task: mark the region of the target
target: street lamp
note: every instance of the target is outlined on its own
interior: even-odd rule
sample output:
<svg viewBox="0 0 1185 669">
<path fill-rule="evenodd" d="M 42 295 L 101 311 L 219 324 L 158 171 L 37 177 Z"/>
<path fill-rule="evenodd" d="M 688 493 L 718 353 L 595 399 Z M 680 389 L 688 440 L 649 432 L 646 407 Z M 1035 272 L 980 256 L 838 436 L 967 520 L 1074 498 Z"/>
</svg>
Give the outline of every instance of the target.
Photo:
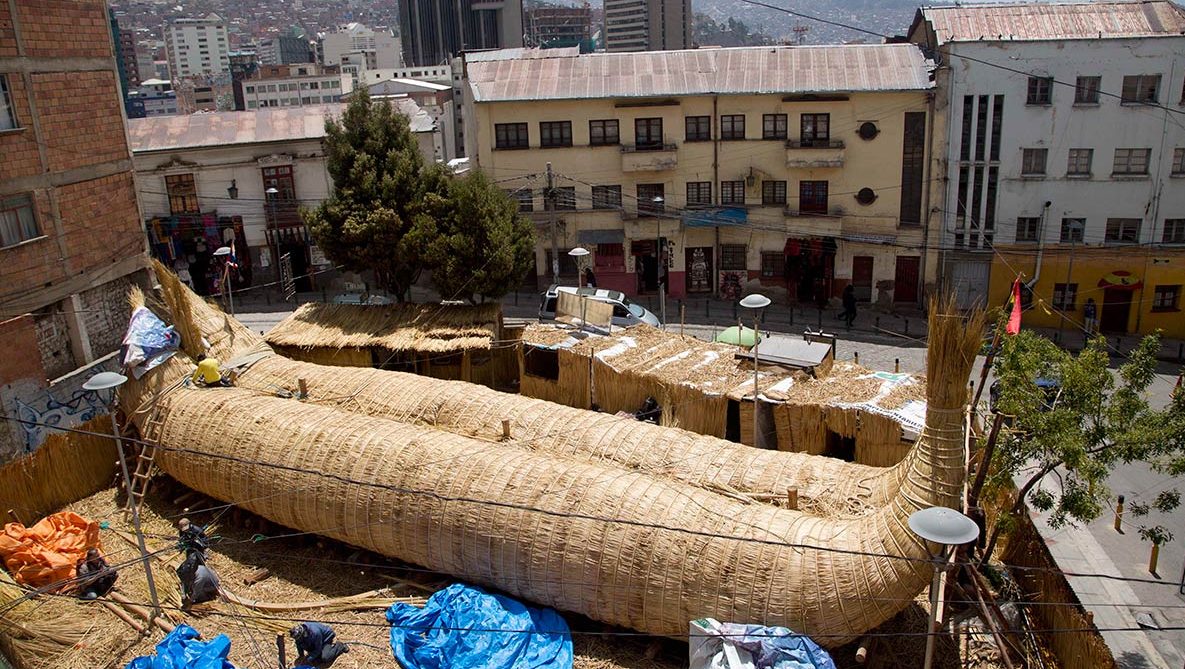
<svg viewBox="0 0 1185 669">
<path fill-rule="evenodd" d="M 585 258 L 590 255 L 590 251 L 582 247 L 575 247 L 568 252 L 569 256 L 574 258 L 577 265 L 578 275 L 578 287 L 583 287 L 583 263 Z"/>
<path fill-rule="evenodd" d="M 118 457 L 132 515 L 133 525 L 146 574 L 148 588 L 153 608 L 152 618 L 159 614 L 160 608 L 150 560 L 145 544 L 140 524 L 139 507 L 133 494 L 133 483 L 130 478 L 125 456 L 121 445 L 116 417 L 116 407 L 118 402 L 117 389 L 127 381 L 127 377 L 116 372 L 99 372 L 87 380 L 81 387 L 87 391 L 94 392 L 107 407 L 111 420 L 112 436 L 115 441 Z"/>
<path fill-rule="evenodd" d="M 753 447 L 759 447 L 758 414 L 758 370 L 759 362 L 758 351 L 759 339 L 758 328 L 760 316 L 763 309 L 771 304 L 771 299 L 759 293 L 753 293 L 740 300 L 740 306 L 753 311 L 753 334 L 754 340 L 752 350 L 754 358 L 754 385 L 753 408 Z"/>
<path fill-rule="evenodd" d="M 275 268 L 276 278 L 276 282 L 280 281 L 279 250 L 279 234 L 278 223 L 276 220 L 276 201 L 279 191 L 274 186 L 266 189 L 265 191 L 270 213 L 270 223 L 271 233 L 274 249 L 273 264 Z"/>
<path fill-rule="evenodd" d="M 228 297 L 230 313 L 233 317 L 235 313 L 233 303 L 233 289 L 230 278 L 230 257 L 233 252 L 231 248 L 227 246 L 221 246 L 213 252 L 213 256 L 221 258 L 223 263 L 222 274 L 222 285 Z"/>
<path fill-rule="evenodd" d="M 939 544 L 943 548 L 936 554 L 930 553 L 935 565 L 930 591 L 930 615 L 926 638 L 926 649 L 923 669 L 930 669 L 932 665 L 937 619 L 938 592 L 941 576 L 945 570 L 950 549 L 976 540 L 980 532 L 978 525 L 970 518 L 958 511 L 944 507 L 931 507 L 914 512 L 908 519 L 909 528 L 918 536 L 927 542 L 926 549 L 929 554 L 929 543 Z"/>
</svg>

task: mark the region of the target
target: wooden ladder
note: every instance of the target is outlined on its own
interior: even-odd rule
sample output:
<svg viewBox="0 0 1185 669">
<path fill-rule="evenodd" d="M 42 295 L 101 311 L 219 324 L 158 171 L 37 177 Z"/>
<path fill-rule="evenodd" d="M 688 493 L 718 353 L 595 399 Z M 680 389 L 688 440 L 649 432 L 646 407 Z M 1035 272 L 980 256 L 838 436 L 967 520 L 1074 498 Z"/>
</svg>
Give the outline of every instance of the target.
<svg viewBox="0 0 1185 669">
<path fill-rule="evenodd" d="M 163 421 L 158 411 L 146 422 L 142 437 L 143 443 L 139 444 L 139 449 L 135 468 L 127 484 L 128 493 L 125 513 L 131 512 L 134 504 L 138 509 L 149 489 L 154 469 L 154 462 L 156 450 L 155 441 Z"/>
</svg>

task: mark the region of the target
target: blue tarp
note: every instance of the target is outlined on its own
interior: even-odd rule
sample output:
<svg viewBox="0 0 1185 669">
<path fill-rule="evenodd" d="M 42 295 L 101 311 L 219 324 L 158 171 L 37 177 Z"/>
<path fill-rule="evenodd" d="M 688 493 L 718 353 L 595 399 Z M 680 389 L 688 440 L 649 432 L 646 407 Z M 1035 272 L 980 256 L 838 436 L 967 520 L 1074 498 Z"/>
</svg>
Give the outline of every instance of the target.
<svg viewBox="0 0 1185 669">
<path fill-rule="evenodd" d="M 132 368 L 134 377 L 138 379 L 145 373 L 169 358 L 180 345 L 180 335 L 174 331 L 172 326 L 168 326 L 147 308 L 140 306 L 133 312 L 122 345 L 122 366 Z"/>
<path fill-rule="evenodd" d="M 433 594 L 423 609 L 397 602 L 385 614 L 392 627 L 390 637 L 394 657 L 404 669 L 569 669 L 573 663 L 572 641 L 567 623 L 553 610 L 528 607 L 508 597 L 490 594 L 477 587 L 455 584 Z"/>
<path fill-rule="evenodd" d="M 722 623 L 710 618 L 691 621 L 690 669 L 836 669 L 836 665 L 828 653 L 807 636 L 795 633 L 786 627 L 746 624 Z"/>
<path fill-rule="evenodd" d="M 740 207 L 717 207 L 713 208 L 691 209 L 682 214 L 682 224 L 687 227 L 711 227 L 743 225 L 747 223 L 747 209 Z"/>
<path fill-rule="evenodd" d="M 231 643 L 230 639 L 222 633 L 210 641 L 199 641 L 199 634 L 194 628 L 181 623 L 156 646 L 156 655 L 139 657 L 132 660 L 124 669 L 235 669 L 227 659 Z"/>
</svg>

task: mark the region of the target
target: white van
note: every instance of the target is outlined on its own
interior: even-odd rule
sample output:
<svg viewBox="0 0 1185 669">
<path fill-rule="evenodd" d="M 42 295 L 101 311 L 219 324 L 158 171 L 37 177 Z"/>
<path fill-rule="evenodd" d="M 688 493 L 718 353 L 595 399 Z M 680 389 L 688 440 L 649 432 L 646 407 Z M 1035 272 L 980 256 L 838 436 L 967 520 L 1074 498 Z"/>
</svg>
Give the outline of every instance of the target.
<svg viewBox="0 0 1185 669">
<path fill-rule="evenodd" d="M 656 327 L 662 326 L 659 319 L 650 311 L 632 301 L 620 291 L 598 288 L 563 286 L 553 284 L 543 295 L 539 313 L 540 320 L 554 320 L 556 315 L 556 305 L 559 293 L 563 292 L 576 295 L 586 296 L 590 299 L 611 304 L 613 307 L 612 326 L 626 327 L 642 323 Z"/>
</svg>

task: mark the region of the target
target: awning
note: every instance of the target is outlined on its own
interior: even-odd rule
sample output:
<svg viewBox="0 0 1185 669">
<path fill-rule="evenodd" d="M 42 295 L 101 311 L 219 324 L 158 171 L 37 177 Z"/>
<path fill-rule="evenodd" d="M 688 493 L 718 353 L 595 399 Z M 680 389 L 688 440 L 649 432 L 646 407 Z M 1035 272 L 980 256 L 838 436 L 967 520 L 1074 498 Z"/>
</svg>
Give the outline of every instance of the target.
<svg viewBox="0 0 1185 669">
<path fill-rule="evenodd" d="M 1137 277 L 1125 270 L 1116 270 L 1102 277 L 1097 283 L 1097 287 L 1104 288 L 1126 290 L 1136 290 L 1142 288 L 1142 281 Z"/>
<path fill-rule="evenodd" d="M 609 229 L 605 230 L 579 230 L 577 236 L 578 242 L 582 245 L 609 244 L 620 243 L 624 243 L 624 231 L 619 229 Z"/>
<path fill-rule="evenodd" d="M 682 224 L 688 227 L 711 227 L 743 225 L 747 223 L 747 209 L 739 207 L 722 207 L 718 208 L 694 209 L 685 212 L 682 216 Z"/>
</svg>

